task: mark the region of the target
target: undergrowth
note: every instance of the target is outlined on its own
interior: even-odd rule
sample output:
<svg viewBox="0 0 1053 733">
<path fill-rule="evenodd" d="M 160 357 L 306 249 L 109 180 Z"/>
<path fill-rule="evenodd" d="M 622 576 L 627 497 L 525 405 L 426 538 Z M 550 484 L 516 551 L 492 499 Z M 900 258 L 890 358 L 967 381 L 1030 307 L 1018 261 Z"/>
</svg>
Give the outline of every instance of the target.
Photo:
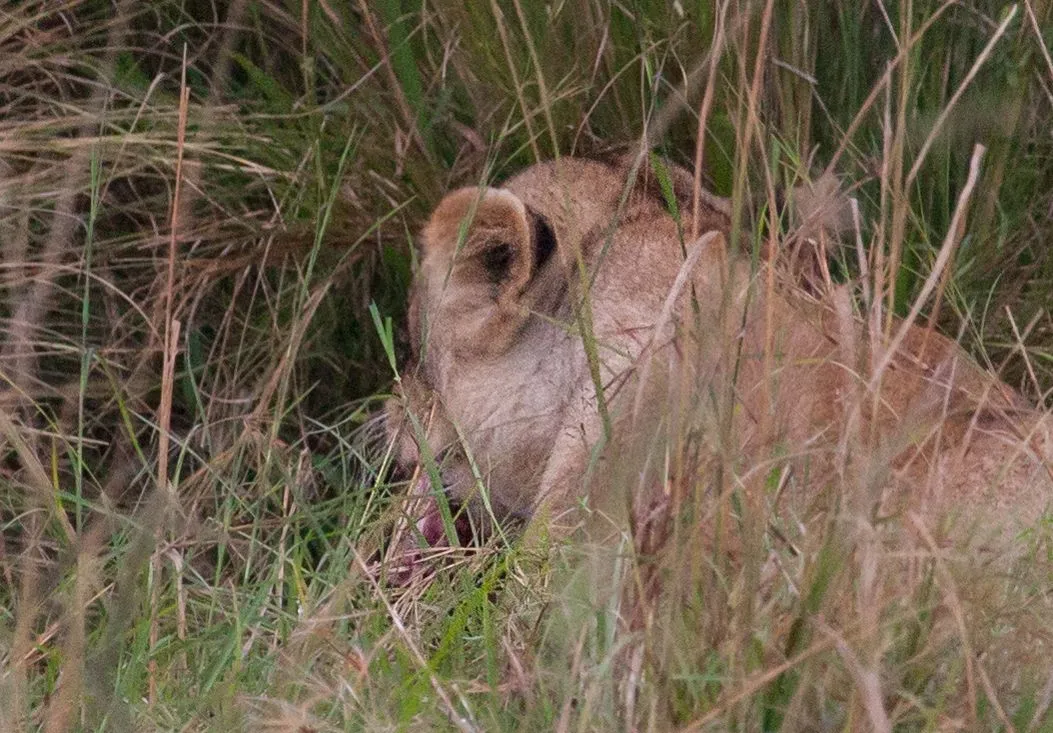
<svg viewBox="0 0 1053 733">
<path fill-rule="evenodd" d="M 12 0 L 0 17 L 0 729 L 544 730 L 1053 729 L 1049 591 L 1051 548 L 1048 525 L 1023 538 L 1012 566 L 878 553 L 884 582 L 863 595 L 855 581 L 869 544 L 837 526 L 799 546 L 774 543 L 763 557 L 715 548 L 710 556 L 673 557 L 643 625 L 624 624 L 631 562 L 571 547 L 543 559 L 497 541 L 446 566 L 440 582 L 395 591 L 371 572 L 396 514 L 390 450 L 374 419 L 402 362 L 406 294 L 414 267 L 413 239 L 427 210 L 452 186 L 495 180 L 554 155 L 590 155 L 641 142 L 690 169 L 699 148 L 707 186 L 732 199 L 745 228 L 769 216 L 770 193 L 834 171 L 858 201 L 864 246 L 887 278 L 876 298 L 905 315 L 925 286 L 952 221 L 976 144 L 987 150 L 959 247 L 925 313 L 1037 404 L 1048 403 L 1053 383 L 1053 137 L 1053 8 L 1048 0 L 951 2 L 560 2 L 169 2 Z M 825 253 L 835 281 L 858 282 L 858 258 L 853 248 Z"/>
</svg>

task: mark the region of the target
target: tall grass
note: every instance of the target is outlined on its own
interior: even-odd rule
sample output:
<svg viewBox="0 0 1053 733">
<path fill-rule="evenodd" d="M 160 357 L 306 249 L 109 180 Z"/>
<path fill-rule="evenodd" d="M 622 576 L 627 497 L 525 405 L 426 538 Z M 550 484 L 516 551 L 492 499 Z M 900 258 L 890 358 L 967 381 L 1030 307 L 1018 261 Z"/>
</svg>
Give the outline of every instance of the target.
<svg viewBox="0 0 1053 733">
<path fill-rule="evenodd" d="M 402 353 L 369 312 L 401 322 L 413 263 L 412 238 L 428 209 L 453 185 L 500 178 L 538 160 L 644 140 L 670 159 L 692 166 L 704 93 L 712 93 L 701 149 L 705 182 L 734 201 L 745 226 L 769 215 L 769 194 L 832 169 L 858 198 L 870 266 L 888 276 L 871 293 L 891 313 L 907 314 L 925 288 L 952 221 L 975 143 L 987 150 L 961 241 L 925 312 L 1038 403 L 1053 389 L 1053 257 L 1047 244 L 1053 234 L 1053 11 L 1049 2 L 901 2 L 524 2 L 126 2 L 13 0 L 0 15 L 0 729 L 554 730 L 990 729 L 1053 730 L 1048 527 L 1020 540 L 1025 553 L 1010 566 L 950 560 L 936 552 L 901 558 L 838 526 L 778 543 L 757 524 L 737 542 L 694 538 L 669 545 L 709 554 L 654 559 L 658 595 L 642 591 L 647 560 L 630 552 L 583 561 L 568 547 L 546 559 L 497 545 L 461 555 L 439 582 L 395 592 L 366 572 L 393 520 L 388 450 L 370 420 L 391 382 L 390 356 Z M 846 282 L 861 274 L 852 248 L 829 253 L 832 276 Z M 868 562 L 881 566 L 870 585 L 856 582 Z"/>
</svg>

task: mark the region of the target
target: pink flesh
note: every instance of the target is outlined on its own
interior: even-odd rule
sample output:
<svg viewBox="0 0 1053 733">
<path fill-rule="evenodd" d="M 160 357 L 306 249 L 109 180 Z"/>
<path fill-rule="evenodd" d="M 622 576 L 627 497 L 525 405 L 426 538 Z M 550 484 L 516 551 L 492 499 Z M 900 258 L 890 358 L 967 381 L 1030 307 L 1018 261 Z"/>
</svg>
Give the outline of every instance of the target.
<svg viewBox="0 0 1053 733">
<path fill-rule="evenodd" d="M 416 576 L 421 568 L 425 549 L 446 547 L 450 546 L 438 500 L 434 494 L 428 476 L 421 476 L 409 491 L 408 509 L 411 522 L 416 516 L 415 525 L 417 532 L 407 532 L 403 537 L 396 555 L 396 567 L 392 579 L 397 585 L 406 585 Z M 470 544 L 473 538 L 471 524 L 466 513 L 461 512 L 454 521 L 454 526 L 460 545 L 464 546 Z M 422 548 L 419 543 L 422 536 L 426 547 Z"/>
</svg>

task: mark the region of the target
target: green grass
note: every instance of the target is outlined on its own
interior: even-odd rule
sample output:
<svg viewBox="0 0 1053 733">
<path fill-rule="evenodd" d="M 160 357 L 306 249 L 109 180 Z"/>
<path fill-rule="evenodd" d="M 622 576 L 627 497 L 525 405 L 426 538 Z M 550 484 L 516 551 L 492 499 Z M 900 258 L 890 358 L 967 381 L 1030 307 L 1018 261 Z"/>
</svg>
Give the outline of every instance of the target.
<svg viewBox="0 0 1053 733">
<path fill-rule="evenodd" d="M 1053 383 L 1053 138 L 1053 8 L 1048 0 L 1025 3 L 729 2 L 724 20 L 706 2 L 525 2 L 126 2 L 14 0 L 0 18 L 0 730 L 779 730 L 881 727 L 882 713 L 896 730 L 1053 730 L 1049 585 L 1053 548 L 1049 524 L 1021 539 L 1018 558 L 905 556 L 891 538 L 874 547 L 840 525 L 777 543 L 758 517 L 723 529 L 735 542 L 701 536 L 698 518 L 685 517 L 660 558 L 586 547 L 555 548 L 549 556 L 499 543 L 460 556 L 436 583 L 399 590 L 376 584 L 367 571 L 395 519 L 389 450 L 374 420 L 406 349 L 400 330 L 414 262 L 412 241 L 426 213 L 450 187 L 503 176 L 553 155 L 587 155 L 645 138 L 668 159 L 691 167 L 713 33 L 725 30 L 704 144 L 706 178 L 752 225 L 770 186 L 785 189 L 831 165 L 859 199 L 867 249 L 891 264 L 887 303 L 905 315 L 923 288 L 950 225 L 975 143 L 988 148 L 966 228 L 936 314 L 942 327 L 1036 402 L 1048 402 Z M 854 251 L 832 254 L 833 275 L 844 281 L 859 275 Z M 661 579 L 656 597 L 641 590 L 648 572 Z M 874 563 L 873 583 L 858 579 Z"/>
</svg>

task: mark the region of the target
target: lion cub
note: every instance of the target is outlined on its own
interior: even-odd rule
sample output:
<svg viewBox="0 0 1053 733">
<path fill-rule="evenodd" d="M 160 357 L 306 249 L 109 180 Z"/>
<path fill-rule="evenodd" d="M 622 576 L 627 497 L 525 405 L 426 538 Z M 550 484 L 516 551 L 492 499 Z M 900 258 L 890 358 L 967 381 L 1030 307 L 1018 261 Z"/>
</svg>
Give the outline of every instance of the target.
<svg viewBox="0 0 1053 733">
<path fill-rule="evenodd" d="M 412 290 L 409 324 L 413 355 L 387 420 L 404 466 L 428 465 L 411 489 L 410 515 L 428 544 L 447 542 L 432 484 L 474 521 L 488 523 L 541 516 L 551 525 L 572 528 L 582 502 L 605 509 L 639 503 L 640 496 L 659 493 L 672 473 L 684 473 L 688 441 L 734 473 L 730 489 L 775 476 L 793 511 L 804 512 L 820 488 L 865 483 L 866 506 L 855 508 L 869 516 L 941 516 L 947 512 L 1017 526 L 1035 522 L 1053 496 L 1049 467 L 1053 449 L 1049 421 L 992 374 L 976 365 L 957 344 L 929 330 L 895 323 L 891 339 L 865 329 L 844 292 L 817 300 L 789 286 L 776 286 L 767 266 L 728 251 L 730 219 L 726 202 L 704 193 L 694 218 L 691 176 L 683 169 L 565 158 L 533 166 L 498 188 L 463 188 L 445 197 L 422 230 L 420 267 Z M 691 230 L 704 233 L 694 242 L 685 238 Z"/>
</svg>

